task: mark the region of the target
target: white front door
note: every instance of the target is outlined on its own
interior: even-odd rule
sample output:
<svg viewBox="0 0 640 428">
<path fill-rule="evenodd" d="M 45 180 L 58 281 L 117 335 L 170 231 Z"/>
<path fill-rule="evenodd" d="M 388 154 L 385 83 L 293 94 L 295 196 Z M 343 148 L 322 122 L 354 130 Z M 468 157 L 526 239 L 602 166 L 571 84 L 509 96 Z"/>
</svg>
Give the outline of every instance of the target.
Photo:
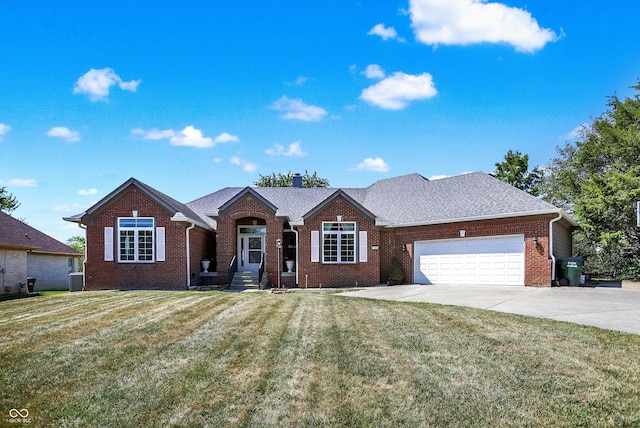
<svg viewBox="0 0 640 428">
<path fill-rule="evenodd" d="M 258 272 L 264 250 L 264 235 L 248 234 L 239 234 L 238 257 L 239 262 L 238 271 L 245 271 Z"/>
</svg>

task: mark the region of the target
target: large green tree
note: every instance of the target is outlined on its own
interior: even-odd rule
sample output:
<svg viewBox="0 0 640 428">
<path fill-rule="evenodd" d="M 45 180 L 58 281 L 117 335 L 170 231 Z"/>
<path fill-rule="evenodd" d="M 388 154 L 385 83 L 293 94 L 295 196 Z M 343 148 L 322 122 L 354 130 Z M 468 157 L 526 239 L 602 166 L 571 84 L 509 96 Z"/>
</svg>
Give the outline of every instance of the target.
<svg viewBox="0 0 640 428">
<path fill-rule="evenodd" d="M 5 213 L 9 214 L 17 208 L 18 208 L 20 204 L 17 200 L 15 196 L 10 193 L 6 191 L 6 187 L 0 187 L 0 211 L 4 211 Z"/>
<path fill-rule="evenodd" d="M 495 164 L 496 170 L 493 175 L 497 178 L 512 185 L 517 188 L 525 191 L 535 196 L 539 195 L 539 190 L 538 186 L 542 177 L 542 173 L 537 166 L 529 171 L 529 158 L 528 154 L 522 155 L 520 151 L 515 151 L 509 150 L 505 156 L 503 161 Z"/>
<path fill-rule="evenodd" d="M 294 173 L 289 172 L 286 174 L 278 173 L 274 173 L 264 176 L 260 174 L 260 179 L 253 184 L 259 187 L 292 187 Z M 311 176 L 306 170 L 305 173 L 302 177 L 302 184 L 304 188 L 317 187 L 330 187 L 328 179 L 319 177 L 315 171 Z"/>
<path fill-rule="evenodd" d="M 572 212 L 581 228 L 576 237 L 577 250 L 587 258 L 587 269 L 600 274 L 617 277 L 640 277 L 640 230 L 637 226 L 636 202 L 640 200 L 640 79 L 634 87 L 635 95 L 622 100 L 616 95 L 609 97 L 608 110 L 583 129 L 575 143 L 569 143 L 558 149 L 558 155 L 545 169 L 545 176 L 541 188 L 545 199 Z"/>
</svg>

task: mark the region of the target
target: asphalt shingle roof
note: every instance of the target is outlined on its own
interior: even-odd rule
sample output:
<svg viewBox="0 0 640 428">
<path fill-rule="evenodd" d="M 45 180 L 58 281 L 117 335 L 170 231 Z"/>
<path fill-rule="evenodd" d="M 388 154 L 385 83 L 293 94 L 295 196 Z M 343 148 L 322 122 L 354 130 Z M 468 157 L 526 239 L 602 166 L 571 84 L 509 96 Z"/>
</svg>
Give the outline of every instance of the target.
<svg viewBox="0 0 640 428">
<path fill-rule="evenodd" d="M 477 172 L 436 180 L 429 180 L 418 174 L 413 174 L 381 180 L 366 188 L 341 188 L 346 194 L 376 216 L 380 223 L 393 226 L 452 222 L 484 218 L 519 216 L 559 212 L 558 208 L 507 184 L 485 173 Z M 290 221 L 299 221 L 307 213 L 340 189 L 332 188 L 267 188 L 253 187 L 254 191 L 277 207 L 277 215 L 287 215 Z M 215 228 L 215 220 L 207 216 L 217 213 L 218 209 L 245 189 L 240 187 L 228 187 L 185 204 Z"/>
<path fill-rule="evenodd" d="M 42 253 L 70 255 L 77 256 L 82 255 L 78 251 L 34 228 L 18 220 L 3 212 L 0 212 L 0 247 L 30 250 Z"/>
</svg>

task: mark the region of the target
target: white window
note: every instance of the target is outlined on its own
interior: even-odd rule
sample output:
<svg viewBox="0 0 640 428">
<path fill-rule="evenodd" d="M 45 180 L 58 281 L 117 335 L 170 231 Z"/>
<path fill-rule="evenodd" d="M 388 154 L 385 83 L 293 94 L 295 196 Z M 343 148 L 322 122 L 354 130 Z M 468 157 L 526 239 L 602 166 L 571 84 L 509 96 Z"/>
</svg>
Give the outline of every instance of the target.
<svg viewBox="0 0 640 428">
<path fill-rule="evenodd" d="M 323 263 L 356 263 L 356 222 L 328 222 L 323 224 L 322 245 Z"/>
<path fill-rule="evenodd" d="M 118 261 L 123 262 L 154 262 L 154 218 L 118 218 L 118 236 L 119 238 Z"/>
</svg>

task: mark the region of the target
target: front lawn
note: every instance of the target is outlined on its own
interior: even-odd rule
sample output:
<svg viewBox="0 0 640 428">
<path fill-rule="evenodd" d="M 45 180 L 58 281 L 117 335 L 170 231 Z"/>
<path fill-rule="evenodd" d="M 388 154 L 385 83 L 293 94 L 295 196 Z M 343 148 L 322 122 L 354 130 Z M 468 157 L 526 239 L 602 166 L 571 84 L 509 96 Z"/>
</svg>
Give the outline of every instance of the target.
<svg viewBox="0 0 640 428">
<path fill-rule="evenodd" d="M 0 425 L 27 421 L 32 426 L 98 427 L 155 426 L 363 426 L 638 426 L 640 422 L 640 336 L 559 322 L 464 308 L 349 298 L 327 291 L 300 291 L 279 295 L 254 293 L 132 291 L 73 293 L 0 302 L 0 412 Z M 11 409 L 28 409 L 28 418 L 18 421 L 9 415 Z"/>
</svg>

